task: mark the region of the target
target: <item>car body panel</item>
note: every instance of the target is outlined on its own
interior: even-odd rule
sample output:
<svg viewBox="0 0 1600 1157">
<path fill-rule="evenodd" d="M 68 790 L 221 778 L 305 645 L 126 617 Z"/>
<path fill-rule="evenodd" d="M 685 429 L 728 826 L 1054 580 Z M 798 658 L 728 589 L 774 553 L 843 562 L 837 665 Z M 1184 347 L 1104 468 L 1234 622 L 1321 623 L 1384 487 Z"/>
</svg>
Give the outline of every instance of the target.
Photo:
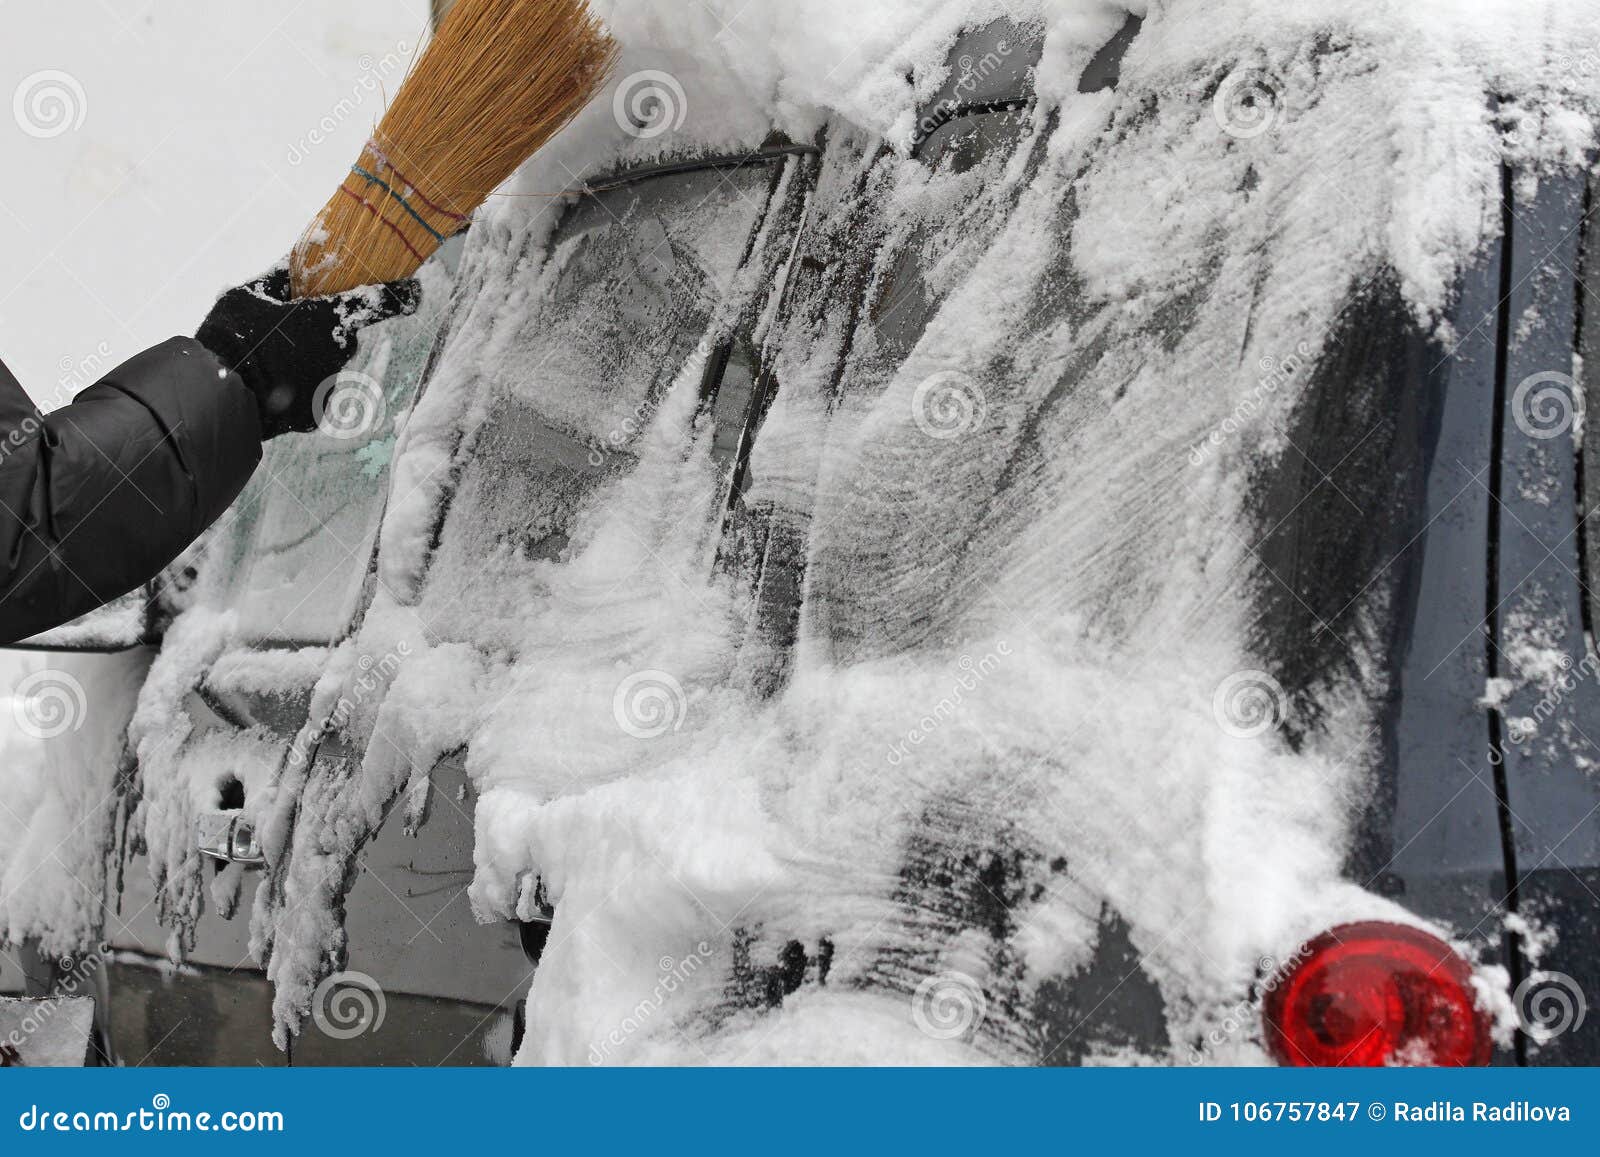
<svg viewBox="0 0 1600 1157">
<path fill-rule="evenodd" d="M 1591 575 L 1584 545 L 1596 533 L 1584 507 L 1580 431 L 1584 425 L 1584 381 L 1576 383 L 1582 302 L 1593 299 L 1577 270 L 1587 271 L 1592 176 L 1580 173 L 1542 176 L 1530 198 L 1523 193 L 1528 183 L 1512 183 L 1508 226 L 1511 262 L 1501 325 L 1506 326 L 1497 503 L 1498 523 L 1494 615 L 1496 674 L 1513 682 L 1499 709 L 1506 821 L 1517 878 L 1516 910 L 1540 936 L 1554 934 L 1554 945 L 1524 944 L 1530 956 L 1516 972 L 1529 985 L 1527 1004 L 1552 975 L 1568 978 L 1550 996 L 1597 991 L 1600 972 L 1600 683 L 1593 628 Z M 1587 1017 L 1546 1041 L 1528 1039 L 1526 1057 L 1531 1064 L 1600 1064 L 1600 1019 Z M 1531 1004 L 1522 1010 L 1540 1023 L 1539 1008 Z M 1598 400 L 1589 378 L 1590 401 Z"/>
</svg>

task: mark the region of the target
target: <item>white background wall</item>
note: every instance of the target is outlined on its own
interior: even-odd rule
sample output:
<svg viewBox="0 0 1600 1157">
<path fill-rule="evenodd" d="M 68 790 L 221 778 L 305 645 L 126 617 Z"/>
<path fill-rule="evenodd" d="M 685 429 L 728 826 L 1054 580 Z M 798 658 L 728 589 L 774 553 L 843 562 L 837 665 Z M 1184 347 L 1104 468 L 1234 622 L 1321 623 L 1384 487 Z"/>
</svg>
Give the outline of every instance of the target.
<svg viewBox="0 0 1600 1157">
<path fill-rule="evenodd" d="M 104 342 L 109 351 L 103 369 L 175 333 L 191 333 L 219 291 L 253 275 L 286 251 L 347 170 L 383 107 L 380 88 L 393 92 L 427 28 L 428 0 L 49 0 L 0 8 L 0 355 L 39 402 L 51 409 L 87 382 L 72 372 Z"/>
</svg>

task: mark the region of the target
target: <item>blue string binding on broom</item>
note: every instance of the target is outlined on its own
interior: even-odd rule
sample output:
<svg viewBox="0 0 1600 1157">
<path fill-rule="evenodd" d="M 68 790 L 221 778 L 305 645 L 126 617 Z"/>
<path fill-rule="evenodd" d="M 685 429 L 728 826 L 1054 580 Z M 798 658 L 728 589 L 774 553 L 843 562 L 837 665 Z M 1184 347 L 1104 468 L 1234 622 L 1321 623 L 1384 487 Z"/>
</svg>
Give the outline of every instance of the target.
<svg viewBox="0 0 1600 1157">
<path fill-rule="evenodd" d="M 418 198 L 428 210 L 437 215 L 448 218 L 464 227 L 471 221 L 468 216 L 449 210 L 437 204 L 414 182 L 405 176 L 392 161 L 375 136 L 366 141 L 364 151 L 371 154 L 376 163 L 375 167 L 387 170 L 397 178 L 399 182 Z M 358 158 L 358 164 L 351 167 L 353 171 L 367 179 L 369 183 L 376 182 L 396 197 L 411 214 L 442 243 L 445 238 L 436 232 L 419 216 L 406 199 L 380 179 L 360 167 Z"/>
<path fill-rule="evenodd" d="M 447 238 L 431 226 L 392 185 L 357 164 L 351 166 L 351 172 L 365 180 L 370 185 L 376 185 L 388 192 L 399 204 L 407 214 L 438 242 L 442 244 Z"/>
</svg>

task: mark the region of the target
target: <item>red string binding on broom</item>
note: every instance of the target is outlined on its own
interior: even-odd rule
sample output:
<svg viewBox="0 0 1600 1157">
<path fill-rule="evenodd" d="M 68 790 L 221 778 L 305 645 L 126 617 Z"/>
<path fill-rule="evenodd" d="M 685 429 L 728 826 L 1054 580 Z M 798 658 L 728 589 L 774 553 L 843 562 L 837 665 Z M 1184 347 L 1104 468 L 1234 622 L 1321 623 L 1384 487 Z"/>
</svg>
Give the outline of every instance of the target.
<svg viewBox="0 0 1600 1157">
<path fill-rule="evenodd" d="M 380 147 L 375 138 L 369 138 L 366 148 L 380 165 L 387 168 L 423 202 L 428 208 L 434 212 L 464 224 L 470 221 L 469 217 L 449 211 L 434 203 L 421 188 L 407 178 L 392 162 L 385 151 Z"/>
<path fill-rule="evenodd" d="M 380 222 L 392 231 L 402 242 L 410 253 L 417 259 L 418 263 L 422 263 L 425 259 L 410 242 L 402 231 L 393 223 L 379 213 L 365 199 L 341 184 L 338 191 L 355 200 Z"/>
</svg>

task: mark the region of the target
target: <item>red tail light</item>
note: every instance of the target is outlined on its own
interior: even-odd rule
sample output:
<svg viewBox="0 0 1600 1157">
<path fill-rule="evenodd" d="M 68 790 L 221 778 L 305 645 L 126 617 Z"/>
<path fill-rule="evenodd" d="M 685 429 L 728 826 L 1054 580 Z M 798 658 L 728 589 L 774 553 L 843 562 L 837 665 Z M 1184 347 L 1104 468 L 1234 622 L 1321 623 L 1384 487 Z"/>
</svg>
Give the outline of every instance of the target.
<svg viewBox="0 0 1600 1157">
<path fill-rule="evenodd" d="M 1377 1066 L 1395 1064 L 1454 1066 L 1486 1064 L 1493 1049 L 1488 1022 L 1476 1005 L 1469 964 L 1445 942 L 1415 928 L 1380 921 L 1341 925 L 1309 941 L 1273 980 L 1262 1003 L 1268 1044 L 1278 1063 L 1290 1066 Z"/>
</svg>

